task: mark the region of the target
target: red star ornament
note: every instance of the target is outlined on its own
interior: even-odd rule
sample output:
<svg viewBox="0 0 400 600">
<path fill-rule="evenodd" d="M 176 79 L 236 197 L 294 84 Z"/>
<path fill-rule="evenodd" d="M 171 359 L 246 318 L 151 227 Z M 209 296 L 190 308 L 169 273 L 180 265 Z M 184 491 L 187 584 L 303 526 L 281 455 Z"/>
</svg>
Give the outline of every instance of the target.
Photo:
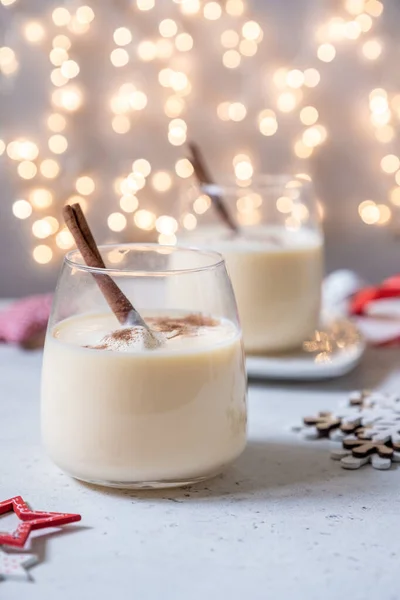
<svg viewBox="0 0 400 600">
<path fill-rule="evenodd" d="M 0 502 L 0 515 L 14 511 L 22 522 L 13 533 L 4 533 L 0 532 L 0 544 L 6 544 L 10 546 L 23 547 L 28 537 L 33 530 L 51 527 L 55 527 L 79 521 L 81 520 L 81 515 L 75 514 L 62 513 L 38 511 L 32 511 L 20 495 L 10 499 Z"/>
</svg>

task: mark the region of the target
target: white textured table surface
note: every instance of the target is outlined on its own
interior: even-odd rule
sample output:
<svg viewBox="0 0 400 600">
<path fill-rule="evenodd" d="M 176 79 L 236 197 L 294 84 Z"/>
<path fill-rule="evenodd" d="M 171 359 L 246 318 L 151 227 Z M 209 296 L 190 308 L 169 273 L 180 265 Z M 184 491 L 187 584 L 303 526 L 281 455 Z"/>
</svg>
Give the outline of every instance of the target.
<svg viewBox="0 0 400 600">
<path fill-rule="evenodd" d="M 98 490 L 71 480 L 50 463 L 40 447 L 39 416 L 40 353 L 24 353 L 0 346 L 0 451 L 0 500 L 20 494 L 36 509 L 82 513 L 82 523 L 59 530 L 33 532 L 30 549 L 39 555 L 40 563 L 31 569 L 33 583 L 0 582 L 0 600 L 67 600 L 123 598 L 146 600 L 170 600 L 216 598 L 263 600 L 267 598 L 325 600 L 349 597 L 353 600 L 399 600 L 400 469 L 379 473 L 368 466 L 357 472 L 345 471 L 329 458 L 325 442 L 304 442 L 287 430 L 304 415 L 325 408 L 333 408 L 346 391 L 361 387 L 379 387 L 398 391 L 400 380 L 400 351 L 384 350 L 370 352 L 357 371 L 342 380 L 315 384 L 287 385 L 255 384 L 250 387 L 250 426 L 248 447 L 237 463 L 222 476 L 204 485 L 189 490 L 139 493 Z M 1 530 L 9 527 L 14 516 L 0 521 Z"/>
</svg>

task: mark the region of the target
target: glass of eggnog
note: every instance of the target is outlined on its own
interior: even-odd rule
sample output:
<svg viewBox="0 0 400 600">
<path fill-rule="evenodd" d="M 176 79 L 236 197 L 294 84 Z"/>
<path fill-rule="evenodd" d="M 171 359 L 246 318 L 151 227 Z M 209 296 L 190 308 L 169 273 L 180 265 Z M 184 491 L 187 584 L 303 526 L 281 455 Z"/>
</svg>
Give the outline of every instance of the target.
<svg viewBox="0 0 400 600">
<path fill-rule="evenodd" d="M 99 246 L 106 268 L 98 269 L 86 266 L 78 249 L 66 255 L 59 279 L 45 344 L 43 366 L 41 419 L 44 444 L 51 459 L 68 474 L 83 481 L 112 487 L 143 488 L 178 486 L 203 480 L 217 474 L 243 451 L 246 440 L 246 380 L 241 332 L 233 290 L 222 257 L 214 252 L 164 246 L 130 244 L 115 246 Z M 159 342 L 156 346 L 149 344 L 143 326 L 122 326 L 107 305 L 99 288 L 102 278 L 113 281 L 133 304 Z M 196 296 L 196 306 L 191 305 L 192 296 Z"/>
<path fill-rule="evenodd" d="M 247 183 L 246 187 L 233 181 L 224 185 L 200 184 L 184 190 L 181 215 L 181 231 L 178 242 L 192 247 L 211 248 L 224 256 L 233 285 L 238 306 L 246 352 L 253 355 L 290 351 L 299 347 L 319 325 L 321 290 L 323 272 L 323 236 L 320 226 L 319 212 L 312 185 L 307 175 L 292 176 L 262 176 Z M 215 206 L 222 202 L 229 215 L 229 221 L 236 226 L 231 228 L 225 219 L 219 219 Z"/>
</svg>

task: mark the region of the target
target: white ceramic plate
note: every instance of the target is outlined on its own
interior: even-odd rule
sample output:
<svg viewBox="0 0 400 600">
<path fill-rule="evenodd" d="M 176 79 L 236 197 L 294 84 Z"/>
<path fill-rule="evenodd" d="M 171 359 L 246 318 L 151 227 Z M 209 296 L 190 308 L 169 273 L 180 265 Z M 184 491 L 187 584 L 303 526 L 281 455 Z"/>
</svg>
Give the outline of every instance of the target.
<svg viewBox="0 0 400 600">
<path fill-rule="evenodd" d="M 318 380 L 339 377 L 344 375 L 354 369 L 360 361 L 365 351 L 366 343 L 356 326 L 348 320 L 342 319 L 324 319 L 326 324 L 321 326 L 313 339 L 304 342 L 303 349 L 285 354 L 258 356 L 249 356 L 246 360 L 247 372 L 249 377 L 282 380 Z"/>
</svg>

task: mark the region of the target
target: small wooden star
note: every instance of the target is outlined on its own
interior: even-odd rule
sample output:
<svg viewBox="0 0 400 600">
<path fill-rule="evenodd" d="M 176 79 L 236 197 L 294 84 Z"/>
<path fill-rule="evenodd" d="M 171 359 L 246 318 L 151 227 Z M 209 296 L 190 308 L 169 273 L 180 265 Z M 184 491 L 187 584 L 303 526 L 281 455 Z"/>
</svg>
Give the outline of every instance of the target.
<svg viewBox="0 0 400 600">
<path fill-rule="evenodd" d="M 54 512 L 34 511 L 31 510 L 21 496 L 17 496 L 10 499 L 0 502 L 0 515 L 14 511 L 15 513 L 23 523 L 19 524 L 16 530 L 12 533 L 0 533 L 0 545 L 5 544 L 10 546 L 23 547 L 31 531 L 37 529 L 52 527 L 56 527 L 81 520 L 81 516 L 77 514 L 59 513 Z"/>
<path fill-rule="evenodd" d="M 382 458 L 393 458 L 394 448 L 387 445 L 387 439 L 373 440 L 346 438 L 343 442 L 343 448 L 352 451 L 352 455 L 357 458 L 363 458 L 376 453 Z"/>
<path fill-rule="evenodd" d="M 28 554 L 6 553 L 0 550 L 0 580 L 5 579 L 25 580 L 29 580 L 29 574 L 25 570 L 39 561 L 36 555 Z"/>
<path fill-rule="evenodd" d="M 314 426 L 316 429 L 320 437 L 328 437 L 330 432 L 334 429 L 338 428 L 341 424 L 341 419 L 334 416 L 329 412 L 321 412 L 316 416 L 304 417 L 303 421 L 306 426 Z"/>
</svg>

